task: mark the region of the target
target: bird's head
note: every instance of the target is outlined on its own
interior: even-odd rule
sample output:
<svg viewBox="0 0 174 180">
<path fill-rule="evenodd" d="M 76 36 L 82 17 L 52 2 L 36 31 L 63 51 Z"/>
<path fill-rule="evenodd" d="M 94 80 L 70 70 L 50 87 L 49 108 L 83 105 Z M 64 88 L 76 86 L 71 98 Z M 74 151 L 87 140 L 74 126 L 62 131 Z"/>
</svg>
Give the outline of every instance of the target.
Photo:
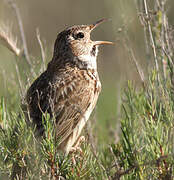
<svg viewBox="0 0 174 180">
<path fill-rule="evenodd" d="M 65 57 L 70 56 L 79 60 L 83 62 L 88 64 L 90 68 L 96 68 L 96 59 L 98 52 L 98 47 L 99 45 L 108 44 L 113 44 L 112 42 L 106 41 L 93 41 L 90 39 L 90 35 L 93 30 L 99 25 L 105 21 L 106 21 L 106 19 L 102 19 L 90 25 L 77 25 L 70 27 L 59 33 L 55 43 L 54 50 L 54 56 L 58 56 Z"/>
</svg>

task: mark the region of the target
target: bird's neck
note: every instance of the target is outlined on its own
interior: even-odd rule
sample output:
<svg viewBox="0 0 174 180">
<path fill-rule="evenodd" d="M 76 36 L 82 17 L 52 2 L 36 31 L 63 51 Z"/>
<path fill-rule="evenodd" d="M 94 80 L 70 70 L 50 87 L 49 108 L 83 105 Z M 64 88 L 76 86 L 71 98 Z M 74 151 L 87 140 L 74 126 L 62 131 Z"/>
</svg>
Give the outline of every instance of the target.
<svg viewBox="0 0 174 180">
<path fill-rule="evenodd" d="M 97 63 L 96 61 L 98 52 L 94 53 L 96 54 L 88 53 L 90 54 L 83 54 L 76 56 L 69 53 L 62 54 L 58 56 L 53 56 L 53 60 L 48 63 L 48 68 L 46 68 L 52 71 L 55 70 L 56 72 L 57 68 L 60 68 L 60 66 L 64 66 L 68 65 L 68 66 L 70 65 L 78 67 L 80 69 L 88 70 L 89 69 L 93 70 L 97 70 Z"/>
</svg>

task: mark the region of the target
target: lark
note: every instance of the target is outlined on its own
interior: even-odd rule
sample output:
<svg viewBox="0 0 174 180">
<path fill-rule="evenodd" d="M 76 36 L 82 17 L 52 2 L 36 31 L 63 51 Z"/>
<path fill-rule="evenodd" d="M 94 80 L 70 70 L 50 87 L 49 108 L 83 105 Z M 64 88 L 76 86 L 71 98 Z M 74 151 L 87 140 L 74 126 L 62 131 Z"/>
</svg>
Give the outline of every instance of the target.
<svg viewBox="0 0 174 180">
<path fill-rule="evenodd" d="M 90 36 L 91 32 L 100 24 L 106 20 L 102 19 L 95 23 L 88 25 L 75 25 L 66 29 L 58 34 L 54 47 L 53 58 L 48 64 L 46 71 L 41 74 L 33 83 L 30 87 L 27 92 L 26 98 L 30 120 L 36 125 L 36 128 L 40 135 L 44 135 L 43 113 L 48 113 L 50 117 L 55 119 L 55 131 L 56 137 L 59 142 L 59 149 L 68 154 L 78 140 L 83 129 L 96 105 L 97 100 L 101 90 L 101 85 L 97 70 L 97 64 L 98 46 L 105 44 L 113 44 L 112 42 L 106 41 L 91 41 Z"/>
</svg>

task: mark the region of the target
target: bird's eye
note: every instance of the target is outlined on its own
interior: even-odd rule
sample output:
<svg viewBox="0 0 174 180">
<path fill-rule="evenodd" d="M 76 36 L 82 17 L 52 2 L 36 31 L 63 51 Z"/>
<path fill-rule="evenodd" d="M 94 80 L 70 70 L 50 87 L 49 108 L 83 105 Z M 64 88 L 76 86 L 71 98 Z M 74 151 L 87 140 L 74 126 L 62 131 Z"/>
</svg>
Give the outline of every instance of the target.
<svg viewBox="0 0 174 180">
<path fill-rule="evenodd" d="M 84 37 L 84 33 L 80 32 L 78 33 L 77 33 L 75 37 L 76 39 L 80 39 Z"/>
</svg>

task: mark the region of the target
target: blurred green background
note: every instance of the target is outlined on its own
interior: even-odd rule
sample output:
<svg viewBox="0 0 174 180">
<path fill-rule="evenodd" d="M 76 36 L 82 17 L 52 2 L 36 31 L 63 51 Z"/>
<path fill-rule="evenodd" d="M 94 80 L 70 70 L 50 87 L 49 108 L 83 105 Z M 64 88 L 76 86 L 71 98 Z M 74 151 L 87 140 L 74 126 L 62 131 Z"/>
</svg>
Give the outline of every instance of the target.
<svg viewBox="0 0 174 180">
<path fill-rule="evenodd" d="M 109 40 L 115 42 L 115 46 L 107 46 L 101 47 L 98 59 L 98 69 L 102 83 L 102 92 L 99 99 L 97 109 L 95 114 L 92 118 L 96 117 L 98 131 L 102 139 L 104 137 L 103 133 L 107 131 L 110 127 L 112 136 L 112 129 L 117 128 L 118 110 L 117 106 L 121 95 L 119 89 L 123 86 L 126 79 L 134 80 L 137 84 L 139 81 L 139 77 L 134 64 L 129 58 L 129 54 L 124 45 L 123 44 L 124 35 L 123 30 L 126 31 L 129 39 L 129 43 L 135 54 L 136 59 L 145 72 L 147 71 L 148 57 L 145 48 L 143 28 L 137 16 L 137 8 L 134 0 L 70 0 L 65 0 L 61 1 L 55 0 L 48 1 L 44 0 L 30 0 L 26 1 L 22 0 L 15 0 L 19 8 L 23 22 L 28 48 L 33 61 L 41 61 L 40 48 L 36 36 L 36 28 L 39 28 L 41 39 L 45 42 L 47 50 L 47 63 L 51 58 L 53 49 L 53 45 L 58 32 L 62 31 L 65 27 L 77 24 L 90 24 L 102 18 L 112 19 L 99 27 L 92 33 L 92 39 L 99 40 Z M 0 95 L 5 97 L 7 103 L 11 103 L 15 109 L 16 107 L 16 99 L 20 103 L 20 96 L 16 74 L 16 61 L 21 71 L 26 71 L 26 65 L 23 59 L 16 59 L 12 53 L 0 44 Z M 14 12 L 6 0 L 0 0 L 0 23 L 6 24 L 10 26 L 15 37 L 17 37 L 19 45 L 21 41 L 17 20 Z M 172 10 L 174 7 L 174 0 L 168 0 L 168 8 L 167 10 L 170 23 L 174 24 L 174 13 Z"/>
</svg>

